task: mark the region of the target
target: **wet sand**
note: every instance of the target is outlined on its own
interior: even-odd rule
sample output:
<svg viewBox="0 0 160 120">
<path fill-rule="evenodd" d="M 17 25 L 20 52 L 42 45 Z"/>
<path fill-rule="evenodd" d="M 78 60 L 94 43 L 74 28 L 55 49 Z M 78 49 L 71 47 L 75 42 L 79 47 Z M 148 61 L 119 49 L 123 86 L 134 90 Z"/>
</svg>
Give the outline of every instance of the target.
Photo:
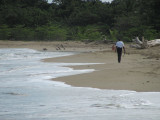
<svg viewBox="0 0 160 120">
<path fill-rule="evenodd" d="M 53 79 L 54 80 L 58 81 L 62 81 L 73 86 L 80 87 L 90 87 L 104 89 L 125 90 L 130 90 L 142 92 L 151 92 L 160 91 L 160 61 L 155 59 L 148 59 L 144 56 L 138 54 L 134 54 L 126 55 L 122 57 L 122 62 L 120 63 L 117 62 L 117 57 L 116 53 L 112 52 L 104 51 L 102 52 L 84 53 L 77 55 L 64 57 L 62 58 L 53 58 L 45 60 L 47 62 L 58 62 L 85 63 L 104 63 L 102 64 L 93 65 L 81 66 L 75 66 L 71 68 L 78 69 L 93 69 L 97 70 L 95 72 L 83 74 L 64 77 Z"/>
<path fill-rule="evenodd" d="M 29 42 L 17 41 L 19 42 L 11 41 L 0 41 L 0 48 L 29 48 L 38 50 L 42 51 L 45 47 L 48 51 L 76 51 L 82 53 L 75 55 L 57 58 L 50 58 L 41 61 L 48 62 L 55 62 L 78 63 L 104 63 L 102 64 L 91 65 L 75 66 L 70 66 L 74 69 L 95 69 L 95 71 L 91 73 L 70 76 L 57 78 L 52 80 L 65 82 L 67 84 L 78 87 L 90 87 L 103 89 L 126 90 L 132 90 L 142 92 L 160 92 L 160 45 L 149 49 L 139 50 L 131 48 L 127 44 L 126 48 L 127 54 L 122 56 L 122 62 L 120 63 L 117 62 L 117 54 L 111 50 L 112 45 L 90 43 L 88 44 L 80 42 L 74 42 L 70 41 L 66 42 Z M 62 44 L 64 48 L 60 47 Z M 59 47 L 61 49 L 56 49 Z"/>
</svg>

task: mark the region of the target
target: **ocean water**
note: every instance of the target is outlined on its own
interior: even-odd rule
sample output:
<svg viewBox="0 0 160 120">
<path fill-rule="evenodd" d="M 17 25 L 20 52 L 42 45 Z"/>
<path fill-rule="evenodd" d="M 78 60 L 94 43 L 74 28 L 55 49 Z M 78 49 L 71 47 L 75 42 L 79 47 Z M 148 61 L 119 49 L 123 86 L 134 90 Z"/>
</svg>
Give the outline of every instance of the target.
<svg viewBox="0 0 160 120">
<path fill-rule="evenodd" d="M 34 50 L 28 49 L 0 49 L 0 120 L 160 120 L 160 92 L 140 92 L 121 90 L 103 90 L 91 88 L 73 87 L 64 83 L 60 82 L 50 81 L 51 77 L 52 78 L 77 74 L 81 74 L 94 71 L 93 69 L 75 70 L 71 68 L 64 66 L 79 65 L 83 65 L 84 63 L 44 63 L 39 60 L 46 58 L 72 55 L 78 53 L 68 52 L 42 52 Z M 94 63 L 86 63 L 84 64 L 96 64 Z"/>
</svg>

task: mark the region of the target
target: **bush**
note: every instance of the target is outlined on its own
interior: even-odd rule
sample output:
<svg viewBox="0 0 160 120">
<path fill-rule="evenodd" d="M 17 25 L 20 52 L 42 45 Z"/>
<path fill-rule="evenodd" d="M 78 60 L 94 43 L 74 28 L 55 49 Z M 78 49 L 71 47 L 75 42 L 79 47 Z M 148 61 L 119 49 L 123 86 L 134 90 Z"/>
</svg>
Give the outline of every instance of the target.
<svg viewBox="0 0 160 120">
<path fill-rule="evenodd" d="M 102 35 L 102 33 L 100 32 L 98 27 L 96 26 L 90 26 L 82 27 L 78 26 L 76 30 L 76 31 L 75 35 L 74 33 L 75 39 L 80 40 L 86 40 L 86 39 L 90 41 L 100 40 Z"/>
<path fill-rule="evenodd" d="M 61 26 L 55 25 L 51 24 L 53 25 L 47 26 L 49 27 L 45 29 L 47 29 L 47 39 L 50 40 L 66 40 L 67 38 L 67 28 L 63 27 L 63 29 Z"/>
<path fill-rule="evenodd" d="M 18 40 L 32 40 L 34 37 L 34 33 L 33 29 L 24 27 L 25 26 L 19 25 L 17 26 L 16 26 L 13 28 L 11 28 L 11 39 Z"/>
<path fill-rule="evenodd" d="M 7 40 L 9 39 L 14 40 L 66 40 L 67 38 L 67 28 L 52 24 L 53 25 L 40 26 L 36 28 L 29 28 L 22 26 L 24 25 L 19 25 L 15 26 L 12 28 L 10 28 L 6 25 L 4 25 L 0 26 L 0 39 Z"/>
<path fill-rule="evenodd" d="M 131 28 L 127 31 L 121 31 L 121 34 L 123 34 L 123 40 L 129 42 L 133 39 L 132 38 L 136 37 L 137 36 L 142 37 L 143 35 L 145 39 L 150 40 L 158 38 L 158 33 L 156 32 L 157 31 L 151 28 L 153 27 L 145 26 L 142 25 L 138 27 L 133 27 Z"/>
<path fill-rule="evenodd" d="M 152 29 L 147 29 L 143 32 L 145 33 L 143 34 L 145 39 L 150 40 L 156 39 L 157 35 L 156 30 Z"/>
<path fill-rule="evenodd" d="M 1 40 L 5 40 L 10 38 L 11 32 L 10 28 L 6 25 L 1 25 L 0 28 L 0 38 Z"/>
<path fill-rule="evenodd" d="M 34 35 L 34 39 L 37 40 L 45 40 L 47 37 L 47 33 L 48 31 L 45 26 L 39 26 L 41 27 L 37 27 L 35 30 Z"/>
<path fill-rule="evenodd" d="M 61 28 L 61 27 L 57 25 L 52 24 L 50 25 L 49 25 L 38 27 L 35 29 L 35 39 L 38 40 L 66 40 L 67 36 L 67 30 L 65 28 Z"/>
<path fill-rule="evenodd" d="M 110 38 L 111 40 L 116 41 L 118 36 L 121 36 L 119 35 L 117 30 L 109 30 Z"/>
<path fill-rule="evenodd" d="M 14 28 L 10 28 L 6 25 L 1 25 L 0 28 L 0 39 L 6 40 L 4 39 L 19 40 L 51 40 L 55 41 L 60 40 L 60 41 L 65 40 L 80 40 L 85 41 L 83 40 L 91 41 L 104 40 L 104 37 L 102 36 L 107 36 L 107 40 L 111 40 L 116 41 L 118 37 L 124 41 L 129 42 L 136 36 L 140 36 L 138 37 L 144 36 L 144 38 L 148 40 L 155 39 L 160 37 L 160 34 L 157 33 L 156 30 L 152 29 L 152 27 L 145 26 L 133 27 L 131 28 L 127 31 L 118 31 L 114 29 L 109 31 L 108 35 L 106 32 L 106 34 L 102 31 L 101 26 L 94 25 L 82 26 L 75 26 L 71 28 L 70 26 L 66 27 L 67 26 L 62 26 L 56 23 L 49 23 L 51 24 L 35 27 L 37 28 L 29 28 L 22 25 L 18 25 L 13 27 Z"/>
</svg>

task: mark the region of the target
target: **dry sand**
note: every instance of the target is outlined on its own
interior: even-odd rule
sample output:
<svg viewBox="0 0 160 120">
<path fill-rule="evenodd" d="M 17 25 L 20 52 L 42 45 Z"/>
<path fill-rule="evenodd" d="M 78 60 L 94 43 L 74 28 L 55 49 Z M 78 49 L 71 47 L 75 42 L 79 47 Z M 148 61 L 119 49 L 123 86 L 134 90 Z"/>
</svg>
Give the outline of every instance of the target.
<svg viewBox="0 0 160 120">
<path fill-rule="evenodd" d="M 70 76 L 66 77 L 61 77 L 52 80 L 58 81 L 62 81 L 73 86 L 82 87 L 90 87 L 103 89 L 126 90 L 131 90 L 143 92 L 160 92 L 160 46 L 142 50 L 138 50 L 131 48 L 130 49 L 128 44 L 126 47 L 127 54 L 124 56 L 122 56 L 122 62 L 120 63 L 117 62 L 117 54 L 110 49 L 112 45 L 100 44 L 91 43 L 87 44 L 80 42 L 70 42 L 72 41 L 64 42 L 27 42 L 17 41 L 19 42 L 11 41 L 0 41 L 0 48 L 29 48 L 39 50 L 43 50 L 43 48 L 47 48 L 48 51 L 56 51 L 57 47 L 61 46 L 62 43 L 65 48 L 57 51 L 77 51 L 82 53 L 76 55 L 57 58 L 49 58 L 42 61 L 49 62 L 64 62 L 69 63 L 67 62 L 74 63 L 103 63 L 103 64 L 75 66 L 71 68 L 78 69 L 95 69 L 95 71 L 91 73 Z"/>
</svg>

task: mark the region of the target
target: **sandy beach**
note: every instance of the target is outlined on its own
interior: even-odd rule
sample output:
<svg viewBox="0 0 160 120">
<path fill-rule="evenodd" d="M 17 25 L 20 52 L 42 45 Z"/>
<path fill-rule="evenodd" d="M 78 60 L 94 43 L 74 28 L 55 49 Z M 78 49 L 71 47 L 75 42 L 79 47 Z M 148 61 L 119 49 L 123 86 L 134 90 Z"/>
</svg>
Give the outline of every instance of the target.
<svg viewBox="0 0 160 120">
<path fill-rule="evenodd" d="M 72 68 L 77 69 L 95 69 L 95 71 L 91 73 L 70 76 L 66 77 L 61 77 L 52 80 L 58 81 L 62 81 L 70 85 L 78 87 L 90 87 L 103 89 L 126 90 L 132 90 L 142 92 L 160 92 L 160 46 L 153 47 L 148 49 L 140 50 L 134 49 L 129 47 L 129 44 L 126 45 L 127 54 L 122 56 L 122 62 L 119 64 L 117 61 L 117 54 L 111 50 L 112 45 L 104 44 L 91 43 L 75 42 L 71 41 L 59 42 L 39 42 L 9 41 L 0 41 L 0 48 L 29 48 L 38 50 L 43 51 L 45 47 L 47 51 L 76 51 L 81 53 L 74 55 L 65 57 L 55 58 L 50 58 L 41 61 L 48 62 L 62 62 L 69 63 L 67 62 L 74 63 L 101 63 L 103 64 L 98 64 L 82 66 L 72 66 Z"/>
</svg>

